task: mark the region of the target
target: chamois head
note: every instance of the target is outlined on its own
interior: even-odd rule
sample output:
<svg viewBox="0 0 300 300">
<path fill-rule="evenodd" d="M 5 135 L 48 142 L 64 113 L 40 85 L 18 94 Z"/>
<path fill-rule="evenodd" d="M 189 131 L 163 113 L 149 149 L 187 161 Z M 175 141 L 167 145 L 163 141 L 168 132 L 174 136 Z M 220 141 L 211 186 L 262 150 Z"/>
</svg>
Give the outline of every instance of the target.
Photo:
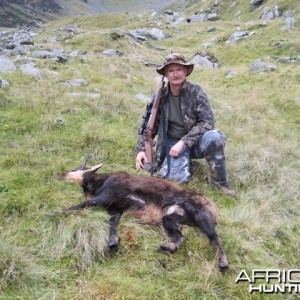
<svg viewBox="0 0 300 300">
<path fill-rule="evenodd" d="M 66 181 L 75 182 L 79 184 L 80 185 L 82 185 L 84 176 L 87 172 L 95 172 L 101 168 L 103 164 L 98 164 L 89 168 L 86 165 L 89 158 L 91 158 L 91 156 L 89 154 L 84 160 L 82 165 L 74 170 L 68 172 L 62 176 L 62 180 Z"/>
</svg>

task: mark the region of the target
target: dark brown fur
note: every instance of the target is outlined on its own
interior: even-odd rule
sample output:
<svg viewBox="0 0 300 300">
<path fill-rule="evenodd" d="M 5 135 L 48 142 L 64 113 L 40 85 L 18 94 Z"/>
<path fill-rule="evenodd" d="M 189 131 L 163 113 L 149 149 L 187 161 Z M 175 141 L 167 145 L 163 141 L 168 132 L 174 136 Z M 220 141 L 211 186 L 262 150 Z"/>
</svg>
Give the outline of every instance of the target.
<svg viewBox="0 0 300 300">
<path fill-rule="evenodd" d="M 164 253 L 175 253 L 183 242 L 184 239 L 180 229 L 181 224 L 198 227 L 206 234 L 217 253 L 217 258 L 219 267 L 222 271 L 227 269 L 229 265 L 219 237 L 216 232 L 216 207 L 214 203 L 202 194 L 172 183 L 163 179 L 152 177 L 139 176 L 121 172 L 105 174 L 97 174 L 96 172 L 102 165 L 98 165 L 91 168 L 82 167 L 74 171 L 68 172 L 64 177 L 65 180 L 74 181 L 81 185 L 86 195 L 92 198 L 65 210 L 67 212 L 91 206 L 100 206 L 106 209 L 110 215 L 110 230 L 109 249 L 117 248 L 119 244 L 119 238 L 117 232 L 117 226 L 124 211 L 128 211 L 135 217 L 141 219 L 144 223 L 156 224 L 162 222 L 164 228 L 171 241 L 160 245 L 159 250 Z"/>
</svg>

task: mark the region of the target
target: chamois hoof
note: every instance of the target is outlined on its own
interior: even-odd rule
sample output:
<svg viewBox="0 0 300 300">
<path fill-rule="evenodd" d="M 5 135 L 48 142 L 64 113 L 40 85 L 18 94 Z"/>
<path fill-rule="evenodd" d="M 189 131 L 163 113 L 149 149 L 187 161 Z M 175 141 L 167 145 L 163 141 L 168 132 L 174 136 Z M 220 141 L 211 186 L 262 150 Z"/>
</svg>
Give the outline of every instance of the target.
<svg viewBox="0 0 300 300">
<path fill-rule="evenodd" d="M 120 241 L 120 239 L 118 238 L 113 238 L 115 239 L 110 239 L 108 245 L 109 251 L 112 251 L 118 248 Z"/>
<path fill-rule="evenodd" d="M 219 262 L 219 268 L 221 272 L 224 272 L 228 270 L 229 268 L 229 264 L 226 258 L 225 259 L 221 259 Z"/>
<path fill-rule="evenodd" d="M 159 249 L 157 250 L 164 254 L 173 254 L 177 252 L 178 248 L 176 245 L 177 244 L 171 243 L 168 243 L 160 245 Z"/>
</svg>

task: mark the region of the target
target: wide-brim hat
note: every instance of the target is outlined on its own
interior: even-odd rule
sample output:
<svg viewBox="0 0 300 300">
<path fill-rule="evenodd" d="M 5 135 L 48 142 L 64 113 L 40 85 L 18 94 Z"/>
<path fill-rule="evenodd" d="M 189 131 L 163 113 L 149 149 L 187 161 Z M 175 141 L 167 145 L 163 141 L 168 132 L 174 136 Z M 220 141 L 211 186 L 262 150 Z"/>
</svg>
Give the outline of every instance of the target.
<svg viewBox="0 0 300 300">
<path fill-rule="evenodd" d="M 161 75 L 165 75 L 165 69 L 168 65 L 173 64 L 177 64 L 185 66 L 187 69 L 187 76 L 188 76 L 192 73 L 194 66 L 194 64 L 190 63 L 188 63 L 185 59 L 183 55 L 182 55 L 174 53 L 167 55 L 165 58 L 163 65 L 160 66 L 156 68 L 156 71 Z"/>
</svg>

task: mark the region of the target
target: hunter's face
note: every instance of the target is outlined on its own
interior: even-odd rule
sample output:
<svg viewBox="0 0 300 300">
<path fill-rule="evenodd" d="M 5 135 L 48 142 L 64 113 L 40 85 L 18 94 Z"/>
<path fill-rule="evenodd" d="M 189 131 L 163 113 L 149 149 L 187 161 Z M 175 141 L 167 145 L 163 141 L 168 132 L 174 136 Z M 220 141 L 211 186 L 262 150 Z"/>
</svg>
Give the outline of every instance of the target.
<svg viewBox="0 0 300 300">
<path fill-rule="evenodd" d="M 182 85 L 187 75 L 187 69 L 185 66 L 178 64 L 170 64 L 170 65 L 166 67 L 165 75 L 167 78 L 171 86 L 172 85 Z"/>
</svg>

